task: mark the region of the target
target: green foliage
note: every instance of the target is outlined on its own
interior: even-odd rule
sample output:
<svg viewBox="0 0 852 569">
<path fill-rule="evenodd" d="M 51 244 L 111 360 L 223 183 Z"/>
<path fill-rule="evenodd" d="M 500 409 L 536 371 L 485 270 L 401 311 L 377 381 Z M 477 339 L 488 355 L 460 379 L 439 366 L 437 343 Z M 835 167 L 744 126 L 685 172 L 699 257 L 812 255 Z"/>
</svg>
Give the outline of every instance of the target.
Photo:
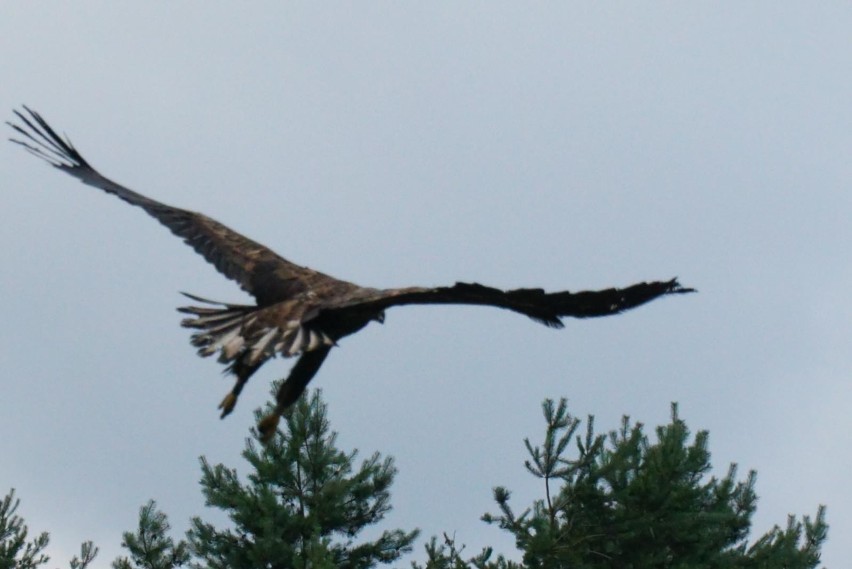
<svg viewBox="0 0 852 569">
<path fill-rule="evenodd" d="M 69 563 L 70 569 L 86 569 L 96 556 L 98 552 L 98 548 L 90 541 L 86 541 L 81 544 L 81 551 L 80 556 L 74 556 Z"/>
<path fill-rule="evenodd" d="M 45 532 L 41 533 L 32 540 L 28 541 L 28 529 L 22 518 L 15 514 L 21 501 L 15 498 L 15 490 L 11 489 L 0 503 L 0 569 L 34 569 L 49 563 L 49 556 L 43 552 L 49 543 L 49 534 Z M 70 569 L 84 569 L 90 564 L 97 554 L 98 550 L 91 542 L 84 542 L 81 546 L 80 557 L 74 556 L 69 563 Z"/>
<path fill-rule="evenodd" d="M 777 526 L 761 538 L 749 549 L 748 556 L 753 562 L 744 566 L 749 568 L 770 569 L 779 567 L 800 568 L 806 568 L 815 567 L 820 562 L 820 548 L 827 538 L 827 531 L 828 527 L 825 521 L 825 509 L 822 505 L 817 512 L 816 519 L 812 521 L 809 516 L 803 516 L 803 522 L 798 522 L 793 515 L 788 517 L 786 529 L 782 530 Z"/>
<path fill-rule="evenodd" d="M 524 563 L 519 566 L 500 557 L 491 562 L 489 549 L 476 558 L 464 560 L 452 539 L 439 546 L 434 539 L 426 548 L 428 558 L 425 569 L 489 569 L 569 567 L 573 569 L 612 568 L 776 568 L 801 569 L 817 567 L 827 532 L 824 506 L 819 508 L 815 520 L 789 518 L 786 531 L 776 527 L 748 548 L 747 539 L 756 503 L 754 471 L 749 473 L 744 481 L 736 481 L 737 468 L 732 464 L 723 478 L 712 477 L 707 431 L 698 432 L 690 443 L 688 430 L 673 404 L 671 422 L 656 429 L 656 442 L 650 442 L 641 425 L 624 418 L 620 430 L 596 436 L 591 416 L 584 435 L 576 435 L 581 422 L 568 413 L 566 399 L 557 404 L 548 399 L 542 406 L 547 427 L 541 446 L 524 441 L 529 457 L 524 466 L 534 476 L 543 481 L 544 497 L 517 515 L 510 505 L 510 491 L 499 486 L 493 490 L 500 514 L 485 514 L 483 520 L 513 534 Z M 576 458 L 568 458 L 569 444 L 576 441 Z"/>
<path fill-rule="evenodd" d="M 472 566 L 478 569 L 522 569 L 522 565 L 507 560 L 502 556 L 498 556 L 495 561 L 489 561 L 493 553 L 492 548 L 484 548 L 480 554 L 467 560 L 462 557 L 464 546 L 457 545 L 454 537 L 450 537 L 445 532 L 443 544 L 439 544 L 434 535 L 425 546 L 427 557 L 426 563 L 422 566 L 416 563 L 412 563 L 413 569 L 468 569 Z"/>
<path fill-rule="evenodd" d="M 169 569 L 183 565 L 192 558 L 192 566 L 218 569 L 263 568 L 332 568 L 361 569 L 392 562 L 410 549 L 418 531 L 386 530 L 375 540 L 355 541 L 362 530 L 381 521 L 390 509 L 390 487 L 396 472 L 392 459 L 373 454 L 356 468 L 357 451 L 343 452 L 336 447 L 336 433 L 330 431 L 326 408 L 318 391 L 310 397 L 303 397 L 285 419 L 283 432 L 278 432 L 272 442 L 264 448 L 249 440 L 243 455 L 253 469 L 246 482 L 242 482 L 236 471 L 221 464 L 212 465 L 202 458 L 202 487 L 208 505 L 225 511 L 234 527 L 221 529 L 197 517 L 193 518 L 186 542 L 175 543 L 165 535 L 169 528 L 165 515 L 157 511 L 153 502 L 142 508 L 137 534 L 124 534 L 124 545 L 131 551 L 131 559 L 119 559 L 112 565 L 116 569 Z"/>
<path fill-rule="evenodd" d="M 182 566 L 188 563 L 190 559 L 187 542 L 180 541 L 176 544 L 167 534 L 170 528 L 166 515 L 156 509 L 156 503 L 152 500 L 140 508 L 139 521 L 136 533 L 123 532 L 122 546 L 130 552 L 131 557 L 117 558 L 111 566 L 115 569 L 131 569 L 135 567 L 147 569 L 169 569 Z"/>
<path fill-rule="evenodd" d="M 518 514 L 510 505 L 510 491 L 500 486 L 493 490 L 499 513 L 483 515 L 483 520 L 511 533 L 523 558 L 513 562 L 487 548 L 468 559 L 454 537 L 432 538 L 425 546 L 426 564 L 411 563 L 414 569 L 596 569 L 600 568 L 647 569 L 812 569 L 820 563 L 820 549 L 828 536 L 824 507 L 820 506 L 814 518 L 789 516 L 785 529 L 777 526 L 749 545 L 748 538 L 756 503 L 754 471 L 738 482 L 736 464 L 722 478 L 712 477 L 707 431 L 700 431 L 692 438 L 673 403 L 670 423 L 656 428 L 654 442 L 645 435 L 643 425 L 624 417 L 620 428 L 605 435 L 595 434 L 593 416 L 580 435 L 580 421 L 569 414 L 566 399 L 542 404 L 546 427 L 543 441 L 536 445 L 525 438 L 527 471 L 543 483 L 543 497 Z M 396 472 L 392 460 L 375 453 L 355 467 L 357 451 L 339 451 L 319 391 L 299 401 L 272 442 L 264 448 L 249 440 L 243 455 L 253 469 L 244 482 L 233 469 L 201 459 L 203 491 L 208 505 L 226 511 L 232 526 L 223 530 L 194 517 L 186 540 L 172 540 L 168 520 L 152 500 L 141 508 L 136 533 L 125 532 L 122 544 L 131 555 L 114 560 L 112 569 L 171 569 L 183 566 L 218 569 L 264 568 L 361 569 L 395 561 L 410 550 L 418 531 L 386 530 L 373 541 L 356 539 L 364 528 L 381 522 L 390 508 L 390 487 Z M 0 569 L 35 569 L 46 564 L 47 532 L 28 541 L 28 528 L 15 513 L 19 505 L 12 490 L 0 503 Z M 71 569 L 87 569 L 98 550 L 88 541 L 70 563 Z"/>
<path fill-rule="evenodd" d="M 700 431 L 692 438 L 673 403 L 670 423 L 657 428 L 654 442 L 645 435 L 643 425 L 624 417 L 620 428 L 605 435 L 594 434 L 594 419 L 590 416 L 584 433 L 578 434 L 580 421 L 569 414 L 566 399 L 542 404 L 546 427 L 543 441 L 537 446 L 525 438 L 527 471 L 543 483 L 543 497 L 518 514 L 510 505 L 511 492 L 500 486 L 492 491 L 500 513 L 484 515 L 482 519 L 512 534 L 523 560 L 511 561 L 487 548 L 478 555 L 467 559 L 454 537 L 433 538 L 425 546 L 426 564 L 411 563 L 414 569 L 596 569 L 600 568 L 647 569 L 812 569 L 820 563 L 820 549 L 828 536 L 823 505 L 814 518 L 789 516 L 785 529 L 776 526 L 749 546 L 748 537 L 756 504 L 754 471 L 738 482 L 736 465 L 731 465 L 723 478 L 712 477 L 707 431 Z M 355 468 L 357 453 L 338 450 L 319 391 L 303 398 L 285 418 L 284 428 L 266 448 L 249 440 L 243 454 L 253 470 L 244 483 L 233 469 L 201 459 L 203 491 L 208 505 L 226 511 L 233 526 L 224 530 L 194 517 L 186 540 L 172 540 L 167 516 L 151 501 L 140 509 L 137 531 L 124 533 L 122 544 L 131 555 L 114 560 L 112 569 L 171 569 L 183 566 L 218 569 L 264 568 L 363 569 L 394 561 L 410 550 L 418 531 L 386 530 L 375 540 L 356 541 L 362 530 L 381 521 L 390 509 L 390 487 L 396 472 L 392 460 L 375 453 Z M 0 569 L 35 569 L 48 563 L 46 532 L 29 541 L 27 527 L 16 513 L 19 503 L 12 489 L 0 503 Z M 88 541 L 70 563 L 71 569 L 87 569 L 98 550 Z"/>
</svg>

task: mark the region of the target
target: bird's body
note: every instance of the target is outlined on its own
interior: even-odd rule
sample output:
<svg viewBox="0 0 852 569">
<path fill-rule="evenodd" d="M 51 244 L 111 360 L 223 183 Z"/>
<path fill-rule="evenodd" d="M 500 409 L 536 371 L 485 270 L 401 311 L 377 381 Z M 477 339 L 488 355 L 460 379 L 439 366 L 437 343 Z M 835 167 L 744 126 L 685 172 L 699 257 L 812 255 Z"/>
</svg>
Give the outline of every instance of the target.
<svg viewBox="0 0 852 569">
<path fill-rule="evenodd" d="M 35 112 L 25 108 L 26 113 L 15 112 L 23 125 L 10 124 L 25 140 L 12 140 L 59 169 L 146 211 L 180 237 L 225 276 L 235 281 L 256 299 L 255 306 L 218 303 L 187 294 L 201 305 L 180 308 L 188 317 L 181 322 L 183 326 L 196 329 L 191 341 L 202 357 L 219 354 L 218 358 L 237 379 L 234 387 L 220 405 L 223 417 L 231 412 L 246 381 L 268 359 L 276 355 L 300 357 L 276 395 L 276 411 L 261 422 L 259 429 L 264 440 L 271 436 L 280 414 L 296 401 L 338 340 L 358 331 L 372 321 L 382 321 L 387 307 L 409 304 L 466 304 L 494 306 L 518 312 L 551 327 L 562 327 L 561 318 L 567 316 L 582 318 L 616 314 L 667 294 L 691 292 L 675 280 L 641 283 L 626 288 L 597 291 L 547 293 L 540 289 L 520 289 L 505 291 L 473 283 L 457 283 L 451 287 L 384 289 L 362 287 L 295 264 L 210 218 L 201 214 L 169 206 L 137 193 L 103 176 L 84 159 L 68 140 L 61 137 Z"/>
</svg>

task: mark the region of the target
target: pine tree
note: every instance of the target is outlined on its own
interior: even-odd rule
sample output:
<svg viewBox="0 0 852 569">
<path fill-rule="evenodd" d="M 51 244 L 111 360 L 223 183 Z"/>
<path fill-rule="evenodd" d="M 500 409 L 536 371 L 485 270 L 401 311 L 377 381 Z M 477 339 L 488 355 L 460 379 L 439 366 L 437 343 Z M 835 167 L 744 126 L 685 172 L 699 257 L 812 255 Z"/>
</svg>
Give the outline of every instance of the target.
<svg viewBox="0 0 852 569">
<path fill-rule="evenodd" d="M 590 417 L 584 434 L 578 436 L 580 421 L 569 414 L 564 398 L 557 404 L 548 399 L 543 406 L 546 428 L 543 442 L 537 446 L 525 439 L 528 472 L 543 482 L 544 497 L 518 515 L 510 505 L 510 492 L 500 486 L 493 490 L 500 513 L 483 515 L 483 520 L 513 534 L 523 560 L 512 562 L 488 549 L 468 560 L 453 536 L 427 543 L 425 565 L 411 564 L 416 569 L 649 568 L 811 569 L 819 564 L 821 547 L 827 536 L 824 507 L 820 506 L 814 519 L 789 517 L 785 530 L 777 526 L 749 546 L 748 537 L 756 504 L 754 471 L 738 482 L 736 464 L 722 478 L 712 477 L 706 430 L 692 437 L 673 404 L 671 423 L 656 428 L 656 440 L 651 442 L 642 425 L 624 417 L 620 428 L 605 435 L 594 434 L 594 417 Z M 188 563 L 197 568 L 364 568 L 394 561 L 409 550 L 418 532 L 386 531 L 375 541 L 354 542 L 361 529 L 380 521 L 389 509 L 389 489 L 395 471 L 391 460 L 375 454 L 354 471 L 355 452 L 345 453 L 335 448 L 336 434 L 330 431 L 325 406 L 317 392 L 308 400 L 303 399 L 287 418 L 284 430 L 269 447 L 259 447 L 249 440 L 244 455 L 254 470 L 243 483 L 234 470 L 202 461 L 202 484 L 208 505 L 227 511 L 234 528 L 223 530 L 194 517 L 187 541 L 174 542 L 167 537 L 168 522 L 153 502 L 142 508 L 137 534 L 125 534 L 124 544 L 131 552 L 131 559 L 117 559 L 114 569 L 170 569 Z"/>
<path fill-rule="evenodd" d="M 580 421 L 569 414 L 564 398 L 557 404 L 548 399 L 542 407 L 547 425 L 544 440 L 539 447 L 524 439 L 529 458 L 524 465 L 533 476 L 543 481 L 545 496 L 519 515 L 509 506 L 510 492 L 500 486 L 493 490 L 500 514 L 486 514 L 482 519 L 511 533 L 523 555 L 523 564 L 511 563 L 501 556 L 492 562 L 490 549 L 475 558 L 464 561 L 454 540 L 446 538 L 440 546 L 434 539 L 427 547 L 427 569 L 495 569 L 569 567 L 573 569 L 614 568 L 722 568 L 811 569 L 819 564 L 821 547 L 827 536 L 824 507 L 820 506 L 814 519 L 789 517 L 786 530 L 776 527 L 748 547 L 747 539 L 756 503 L 756 473 L 750 472 L 744 481 L 737 481 L 737 465 L 732 465 L 722 479 L 707 475 L 711 469 L 707 431 L 700 431 L 690 443 L 688 430 L 673 403 L 671 423 L 657 428 L 653 444 L 643 432 L 643 425 L 624 418 L 620 429 L 606 436 L 594 434 L 594 420 L 590 416 L 585 435 L 575 437 Z M 576 442 L 577 456 L 571 460 L 567 455 L 572 440 Z"/>
<path fill-rule="evenodd" d="M 130 552 L 130 558 L 125 557 L 116 559 L 112 565 L 113 569 L 171 569 L 185 565 L 190 561 L 188 544 L 182 540 L 176 544 L 167 534 L 171 527 L 165 513 L 157 510 L 155 501 L 151 500 L 144 506 L 140 508 L 139 521 L 136 533 L 128 532 L 123 533 L 122 546 Z"/>
<path fill-rule="evenodd" d="M 232 528 L 220 529 L 198 517 L 193 518 L 186 542 L 175 543 L 167 538 L 168 522 L 153 502 L 142 508 L 137 534 L 125 534 L 124 545 L 131 551 L 131 559 L 118 559 L 113 565 L 115 569 L 168 569 L 181 566 L 191 556 L 193 566 L 220 569 L 328 568 L 361 569 L 392 562 L 410 550 L 418 531 L 386 530 L 375 540 L 355 541 L 362 530 L 381 521 L 390 509 L 390 488 L 396 472 L 392 459 L 374 454 L 355 468 L 357 451 L 343 452 L 336 447 L 336 433 L 330 431 L 326 406 L 317 390 L 310 397 L 304 396 L 285 419 L 283 428 L 269 445 L 259 446 L 249 439 L 243 455 L 253 469 L 244 483 L 236 471 L 221 464 L 211 465 L 202 457 L 202 487 L 208 505 L 225 511 L 233 524 Z"/>
<path fill-rule="evenodd" d="M 0 503 L 0 569 L 35 569 L 48 563 L 50 558 L 44 552 L 49 543 L 49 534 L 45 532 L 41 533 L 32 540 L 27 540 L 28 530 L 23 519 L 15 514 L 21 502 L 15 498 L 15 491 L 13 487 Z M 84 542 L 81 546 L 81 552 L 79 557 L 73 557 L 69 564 L 71 569 L 84 569 L 90 564 L 97 554 L 98 550 L 91 542 Z"/>
<path fill-rule="evenodd" d="M 354 539 L 365 527 L 378 523 L 390 509 L 389 489 L 396 472 L 391 458 L 382 459 L 377 452 L 362 463 L 359 469 L 353 472 L 357 451 L 346 453 L 335 447 L 337 434 L 330 431 L 326 405 L 316 390 L 310 397 L 303 397 L 286 419 L 286 428 L 267 446 L 259 446 L 249 440 L 244 456 L 254 470 L 247 485 L 241 484 L 235 471 L 220 464 L 214 467 L 202 460 L 202 484 L 208 504 L 227 511 L 238 530 L 219 530 L 197 518 L 193 519 L 189 536 L 194 552 L 212 568 L 267 567 L 295 568 L 304 567 L 364 568 L 394 561 L 410 549 L 418 531 L 385 531 L 375 540 L 356 544 Z"/>
</svg>

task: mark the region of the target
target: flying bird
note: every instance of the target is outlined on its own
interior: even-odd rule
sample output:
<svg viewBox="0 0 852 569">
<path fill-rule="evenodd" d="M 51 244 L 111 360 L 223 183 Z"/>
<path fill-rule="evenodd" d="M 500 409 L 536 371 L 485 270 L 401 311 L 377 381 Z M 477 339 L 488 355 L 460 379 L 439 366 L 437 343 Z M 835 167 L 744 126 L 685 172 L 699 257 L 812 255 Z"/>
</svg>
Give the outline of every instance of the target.
<svg viewBox="0 0 852 569">
<path fill-rule="evenodd" d="M 475 283 L 457 283 L 452 286 L 381 289 L 360 286 L 287 261 L 266 247 L 247 238 L 203 214 L 172 207 L 135 192 L 103 176 L 84 159 L 67 138 L 59 135 L 38 113 L 24 106 L 23 112 L 14 110 L 20 124 L 8 123 L 22 139 L 9 139 L 58 169 L 146 211 L 182 239 L 226 277 L 234 281 L 257 301 L 254 305 L 222 303 L 183 293 L 198 304 L 177 309 L 188 316 L 180 324 L 195 330 L 190 339 L 202 357 L 218 354 L 218 361 L 227 365 L 225 372 L 236 376 L 235 384 L 219 405 L 222 419 L 231 413 L 246 382 L 266 361 L 275 356 L 298 357 L 287 378 L 278 388 L 274 410 L 257 424 L 260 437 L 265 443 L 274 435 L 280 416 L 297 400 L 339 340 L 358 331 L 373 321 L 383 322 L 386 308 L 415 304 L 459 304 L 492 306 L 517 312 L 549 327 L 562 328 L 562 317 L 588 318 L 617 314 L 665 295 L 694 292 L 680 285 L 677 280 L 643 282 L 626 287 L 594 291 L 548 293 L 539 288 L 525 288 L 505 291 Z"/>
</svg>

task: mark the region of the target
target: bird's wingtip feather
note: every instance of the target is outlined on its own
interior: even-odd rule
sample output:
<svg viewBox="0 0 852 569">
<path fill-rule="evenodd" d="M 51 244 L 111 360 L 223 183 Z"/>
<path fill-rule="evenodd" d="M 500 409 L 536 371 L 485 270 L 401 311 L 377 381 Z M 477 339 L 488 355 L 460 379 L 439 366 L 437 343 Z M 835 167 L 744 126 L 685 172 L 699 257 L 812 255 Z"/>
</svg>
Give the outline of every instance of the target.
<svg viewBox="0 0 852 569">
<path fill-rule="evenodd" d="M 695 293 L 699 291 L 694 288 L 690 287 L 686 287 L 680 284 L 678 277 L 675 277 L 669 281 L 669 293 L 676 294 L 680 294 Z"/>
</svg>

